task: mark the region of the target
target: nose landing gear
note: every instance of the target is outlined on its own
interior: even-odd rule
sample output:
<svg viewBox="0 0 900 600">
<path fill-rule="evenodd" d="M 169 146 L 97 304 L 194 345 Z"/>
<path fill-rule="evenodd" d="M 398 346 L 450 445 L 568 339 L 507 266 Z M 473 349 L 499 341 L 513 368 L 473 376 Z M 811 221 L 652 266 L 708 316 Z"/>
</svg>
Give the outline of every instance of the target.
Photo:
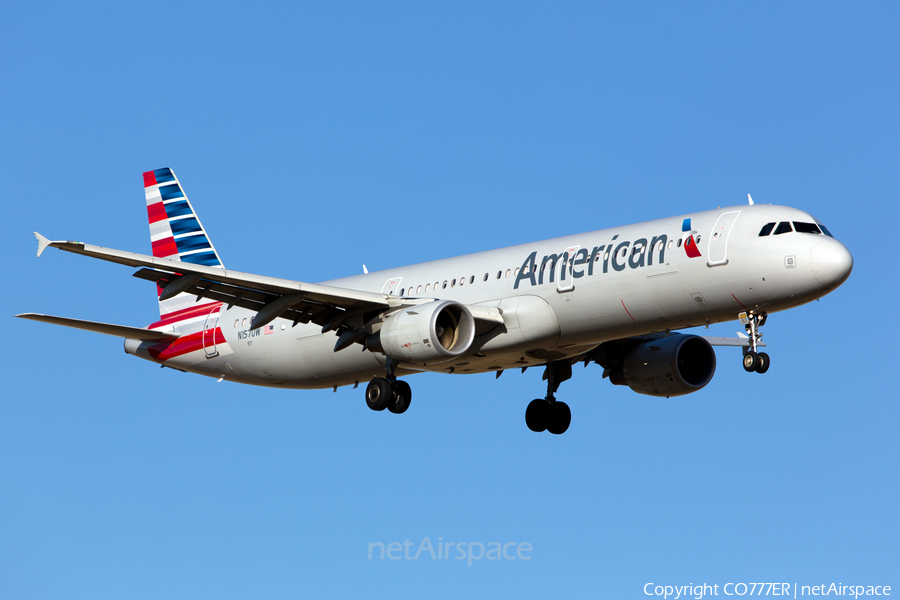
<svg viewBox="0 0 900 600">
<path fill-rule="evenodd" d="M 370 409 L 377 411 L 382 411 L 386 408 L 393 414 L 403 414 L 410 406 L 412 393 L 409 384 L 402 380 L 398 380 L 394 374 L 395 361 L 387 357 L 385 366 L 387 373 L 386 378 L 374 377 L 367 386 L 365 395 L 367 404 Z"/>
<path fill-rule="evenodd" d="M 759 328 L 763 326 L 767 319 L 767 314 L 763 312 L 759 314 L 751 313 L 741 313 L 739 316 L 741 323 L 744 324 L 749 337 L 750 345 L 749 349 L 745 348 L 742 362 L 744 370 L 748 372 L 756 372 L 761 374 L 766 372 L 770 365 L 770 359 L 768 354 L 764 352 L 758 352 L 758 346 L 763 334 L 759 332 Z"/>
<path fill-rule="evenodd" d="M 554 395 L 561 383 L 571 377 L 572 373 L 571 363 L 567 361 L 555 361 L 547 364 L 544 377 L 547 381 L 547 395 L 545 399 L 536 399 L 530 402 L 526 410 L 525 420 L 529 429 L 535 432 L 548 431 L 553 434 L 558 435 L 564 433 L 569 427 L 571 420 L 571 412 L 567 404 L 556 400 Z"/>
</svg>

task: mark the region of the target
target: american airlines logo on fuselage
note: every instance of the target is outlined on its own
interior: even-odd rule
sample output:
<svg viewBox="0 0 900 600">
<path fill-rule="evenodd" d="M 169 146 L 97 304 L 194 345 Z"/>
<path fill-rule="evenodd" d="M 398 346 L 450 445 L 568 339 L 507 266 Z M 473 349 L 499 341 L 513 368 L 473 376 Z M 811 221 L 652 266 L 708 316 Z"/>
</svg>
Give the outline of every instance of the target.
<svg viewBox="0 0 900 600">
<path fill-rule="evenodd" d="M 684 241 L 683 245 L 685 252 L 689 258 L 696 258 L 701 256 L 697 243 L 700 241 L 696 231 L 691 229 L 691 218 L 687 218 L 683 220 L 682 228 Z"/>
<path fill-rule="evenodd" d="M 570 272 L 573 280 L 592 275 L 598 272 L 607 273 L 610 267 L 615 271 L 622 271 L 627 268 L 634 269 L 653 265 L 655 253 L 657 255 L 656 264 L 664 263 L 668 240 L 666 233 L 651 237 L 649 244 L 647 238 L 640 238 L 634 241 L 622 241 L 614 244 L 619 235 L 612 236 L 611 243 L 593 247 L 590 251 L 586 248 L 576 249 L 570 257 L 568 251 L 543 256 L 538 267 L 537 252 L 532 252 L 525 260 L 517 273 L 514 289 L 518 289 L 523 280 L 533 286 L 556 282 L 556 277 L 561 282 L 566 280 Z M 699 237 L 696 232 L 690 229 L 692 219 L 688 218 L 683 221 L 683 248 L 689 258 L 701 257 L 697 244 Z M 571 261 L 570 268 L 557 268 L 559 264 L 567 265 Z"/>
</svg>

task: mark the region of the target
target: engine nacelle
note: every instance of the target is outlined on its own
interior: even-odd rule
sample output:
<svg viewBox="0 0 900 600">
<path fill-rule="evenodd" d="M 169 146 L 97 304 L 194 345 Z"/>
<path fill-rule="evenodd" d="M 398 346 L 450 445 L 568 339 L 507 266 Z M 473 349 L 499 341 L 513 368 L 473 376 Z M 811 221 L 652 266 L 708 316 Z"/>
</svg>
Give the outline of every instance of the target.
<svg viewBox="0 0 900 600">
<path fill-rule="evenodd" d="M 683 395 L 697 391 L 707 385 L 714 375 L 716 367 L 716 358 L 714 350 L 707 340 L 701 337 L 692 335 L 674 334 L 654 340 L 644 342 L 632 349 L 624 358 L 621 365 L 611 370 L 610 381 L 617 385 L 627 385 L 635 392 L 646 395 L 670 397 Z"/>
<path fill-rule="evenodd" d="M 475 321 L 470 311 L 465 305 L 451 301 L 434 301 L 428 303 L 406 308 L 387 317 L 379 332 L 366 338 L 366 347 L 373 352 L 380 352 L 397 361 L 423 365 L 437 364 L 449 361 L 467 351 L 473 342 L 475 331 Z"/>
</svg>

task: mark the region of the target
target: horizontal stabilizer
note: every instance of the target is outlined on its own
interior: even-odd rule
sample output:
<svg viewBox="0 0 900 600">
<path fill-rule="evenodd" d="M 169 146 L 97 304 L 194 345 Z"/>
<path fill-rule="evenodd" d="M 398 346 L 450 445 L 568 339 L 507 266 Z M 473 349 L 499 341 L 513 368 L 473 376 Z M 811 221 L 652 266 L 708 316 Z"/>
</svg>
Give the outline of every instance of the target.
<svg viewBox="0 0 900 600">
<path fill-rule="evenodd" d="M 738 337 L 734 338 L 724 337 L 700 336 L 702 337 L 713 346 L 727 346 L 746 347 L 750 347 L 750 339 L 745 337 Z M 761 347 L 767 345 L 761 341 L 757 345 Z"/>
<path fill-rule="evenodd" d="M 179 334 L 152 330 L 144 328 L 132 327 L 47 315 L 32 313 L 17 314 L 16 317 L 75 328 L 125 338 L 147 341 L 164 341 L 178 338 Z"/>
</svg>

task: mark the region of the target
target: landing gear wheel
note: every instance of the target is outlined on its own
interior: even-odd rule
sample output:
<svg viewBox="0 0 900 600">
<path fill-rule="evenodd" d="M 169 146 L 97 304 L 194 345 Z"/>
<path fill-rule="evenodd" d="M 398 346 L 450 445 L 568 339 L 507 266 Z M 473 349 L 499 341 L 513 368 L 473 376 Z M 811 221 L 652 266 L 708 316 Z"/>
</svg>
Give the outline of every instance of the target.
<svg viewBox="0 0 900 600">
<path fill-rule="evenodd" d="M 547 396 L 543 399 L 537 399 L 530 402 L 526 410 L 526 424 L 531 431 L 538 432 L 548 431 L 557 435 L 564 433 L 569 427 L 571 420 L 571 411 L 565 403 L 556 401 L 554 396 L 560 384 L 572 377 L 572 364 L 568 359 L 547 362 L 543 379 L 547 381 Z"/>
<path fill-rule="evenodd" d="M 388 403 L 387 407 L 390 412 L 396 414 L 402 414 L 409 408 L 412 392 L 408 383 L 398 379 L 393 383 L 393 391 L 392 402 Z"/>
<path fill-rule="evenodd" d="M 552 417 L 548 423 L 547 430 L 552 434 L 559 435 L 565 432 L 569 427 L 571 420 L 571 413 L 570 409 L 566 403 L 557 401 L 551 405 L 552 413 Z"/>
<path fill-rule="evenodd" d="M 388 407 L 388 403 L 393 402 L 393 392 L 391 384 L 385 378 L 375 377 L 369 383 L 366 390 L 366 402 L 369 408 L 376 411 L 381 411 Z"/>
<path fill-rule="evenodd" d="M 740 313 L 739 317 L 745 325 L 749 342 L 749 348 L 744 355 L 743 362 L 744 369 L 748 372 L 766 373 L 770 365 L 770 360 L 768 354 L 764 353 L 758 353 L 758 348 L 761 342 L 762 334 L 758 329 L 766 323 L 767 317 L 767 313 L 763 311 L 759 313 Z"/>
<path fill-rule="evenodd" d="M 743 360 L 743 367 L 745 371 L 749 372 L 753 372 L 758 370 L 758 366 L 760 363 L 759 356 L 756 352 L 750 351 L 744 355 Z"/>
<path fill-rule="evenodd" d="M 525 414 L 526 424 L 531 431 L 538 432 L 542 432 L 546 430 L 551 416 L 551 406 L 546 400 L 540 399 L 535 399 L 529 403 Z"/>
</svg>

